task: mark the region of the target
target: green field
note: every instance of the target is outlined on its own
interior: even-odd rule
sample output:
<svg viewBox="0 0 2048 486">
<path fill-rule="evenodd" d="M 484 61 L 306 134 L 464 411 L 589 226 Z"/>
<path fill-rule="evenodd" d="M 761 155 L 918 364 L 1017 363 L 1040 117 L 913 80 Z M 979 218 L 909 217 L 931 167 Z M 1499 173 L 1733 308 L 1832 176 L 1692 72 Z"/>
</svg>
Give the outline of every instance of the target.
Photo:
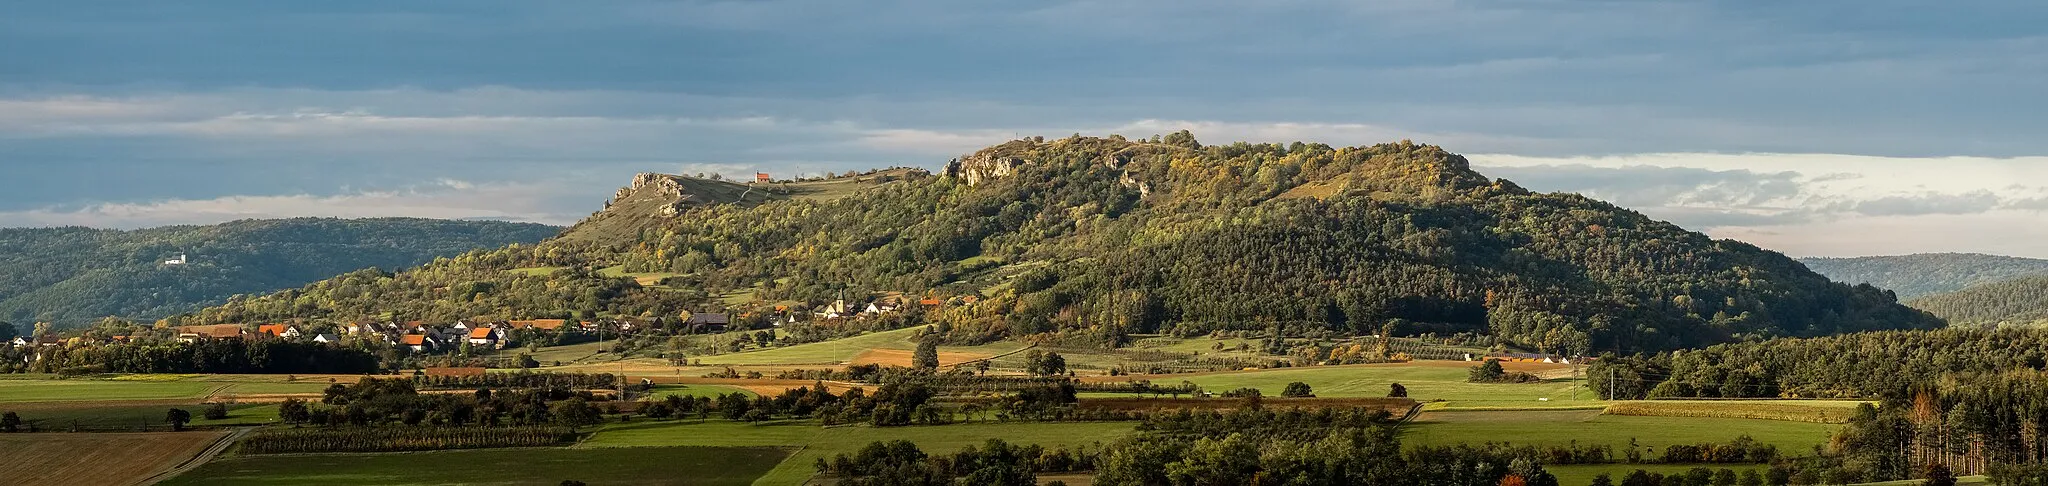
<svg viewBox="0 0 2048 486">
<path fill-rule="evenodd" d="M 1633 438 L 1642 446 L 1657 448 L 1659 452 L 1667 445 L 1727 441 L 1746 435 L 1760 442 L 1777 446 L 1782 454 L 1809 454 L 1813 445 L 1824 444 L 1837 427 L 1825 424 L 1747 419 L 1614 416 L 1600 414 L 1598 410 L 1561 410 L 1557 411 L 1440 411 L 1428 412 L 1402 428 L 1402 441 L 1409 445 L 1446 445 L 1464 443 L 1504 442 L 1519 445 L 1607 444 L 1614 447 L 1619 455 Z"/>
<path fill-rule="evenodd" d="M 36 380 L 0 380 L 0 403 L 15 402 L 93 401 L 179 399 L 200 399 L 218 389 L 223 390 L 232 385 L 195 380 L 147 381 L 92 379 L 40 379 Z"/>
<path fill-rule="evenodd" d="M 768 472 L 756 485 L 798 485 L 814 474 L 813 461 L 837 454 L 854 452 L 871 442 L 902 439 L 917 443 L 926 453 L 950 453 L 969 445 L 978 445 L 994 437 L 1017 444 L 1062 445 L 1074 446 L 1110 442 L 1133 433 L 1133 423 L 987 423 L 881 428 L 862 426 L 821 427 L 814 422 L 755 424 L 713 420 L 705 421 L 645 422 L 615 425 L 601 430 L 576 448 L 597 448 L 661 446 L 759 447 L 763 446 L 802 447 L 800 451 Z"/>
<path fill-rule="evenodd" d="M 55 431 L 67 430 L 74 426 L 90 429 L 99 429 L 119 427 L 168 427 L 163 421 L 171 408 L 183 409 L 192 414 L 192 426 L 260 425 L 275 422 L 278 415 L 276 404 L 246 404 L 228 405 L 229 417 L 219 420 L 203 419 L 204 404 L 164 405 L 97 405 L 82 402 L 77 407 L 49 408 L 41 407 L 16 412 L 22 419 L 42 430 Z M 0 411 L 5 411 L 5 407 L 0 405 Z"/>
<path fill-rule="evenodd" d="M 1192 382 L 1213 393 L 1247 387 L 1257 388 L 1269 396 L 1277 396 L 1289 382 L 1307 382 L 1318 397 L 1385 397 L 1392 383 L 1400 383 L 1406 388 L 1411 398 L 1428 403 L 1430 409 L 1461 408 L 1484 409 L 1599 408 L 1605 404 L 1576 382 L 1558 380 L 1532 384 L 1480 384 L 1467 382 L 1467 368 L 1451 363 L 1401 364 L 1304 367 L 1188 376 L 1160 375 L 1143 376 L 1159 383 Z"/>
<path fill-rule="evenodd" d="M 161 485 L 532 485 L 553 486 L 569 479 L 596 485 L 666 485 L 717 486 L 750 484 L 790 454 L 788 449 L 713 447 L 637 447 L 606 449 L 536 448 L 381 454 L 335 454 L 231 457 L 216 460 Z"/>
</svg>

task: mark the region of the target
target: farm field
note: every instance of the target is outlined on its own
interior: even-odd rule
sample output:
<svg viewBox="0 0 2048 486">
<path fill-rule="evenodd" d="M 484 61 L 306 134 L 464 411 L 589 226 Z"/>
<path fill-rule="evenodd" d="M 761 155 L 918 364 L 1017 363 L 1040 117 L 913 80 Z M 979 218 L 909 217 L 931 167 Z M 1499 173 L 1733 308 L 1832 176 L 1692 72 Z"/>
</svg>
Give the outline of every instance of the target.
<svg viewBox="0 0 2048 486">
<path fill-rule="evenodd" d="M 842 453 L 852 453 L 871 442 L 902 439 L 917 443 L 926 453 L 950 453 L 969 445 L 978 445 L 993 437 L 1019 444 L 1037 444 L 1049 447 L 1061 445 L 1076 446 L 1110 442 L 1133 433 L 1134 423 L 1110 422 L 1084 423 L 987 423 L 879 428 L 860 426 L 822 427 L 810 421 L 751 424 L 713 420 L 707 421 L 648 422 L 615 425 L 601 430 L 576 448 L 595 448 L 673 446 L 759 447 L 764 446 L 803 447 L 800 451 L 772 469 L 755 484 L 786 485 L 802 483 L 813 475 L 814 460 Z"/>
<path fill-rule="evenodd" d="M 590 449 L 538 448 L 449 451 L 412 453 L 249 456 L 222 458 L 161 484 L 168 485 L 529 485 L 554 486 L 567 479 L 602 485 L 652 485 L 725 486 L 750 484 L 790 454 L 787 449 L 736 447 L 636 447 L 598 450 Z"/>
<path fill-rule="evenodd" d="M 1214 393 L 1247 387 L 1260 389 L 1266 396 L 1278 396 L 1289 382 L 1309 383 L 1317 397 L 1386 397 L 1392 383 L 1400 383 L 1407 389 L 1409 397 L 1425 403 L 1428 409 L 1515 409 L 1602 408 L 1606 403 L 1574 381 L 1557 380 L 1528 384 L 1467 383 L 1468 370 L 1474 363 L 1459 361 L 1418 361 L 1405 363 L 1280 368 L 1264 370 L 1100 378 L 1092 381 L 1121 381 L 1125 379 L 1149 379 L 1156 383 L 1170 384 L 1188 381 Z M 1552 371 L 1558 366 L 1509 363 L 1509 370 Z"/>
<path fill-rule="evenodd" d="M 1872 402 L 1848 400 L 1651 400 L 1614 402 L 1604 412 L 1611 415 L 1677 417 L 1730 418 L 1742 418 L 1839 424 L 1848 422 L 1859 405 Z"/>
<path fill-rule="evenodd" d="M 704 365 L 835 365 L 853 362 L 865 354 L 879 352 L 873 356 L 888 356 L 887 351 L 895 350 L 907 352 L 916 348 L 912 339 L 923 327 L 911 327 L 822 342 L 729 354 L 703 356 L 697 359 Z M 978 346 L 944 346 L 940 348 L 943 363 L 949 362 L 944 358 L 949 354 L 959 360 L 972 359 L 1008 353 L 1025 347 L 1013 342 L 999 342 L 993 344 Z"/>
<path fill-rule="evenodd" d="M 171 403 L 185 401 L 196 403 L 211 396 L 223 398 L 244 395 L 319 394 L 330 384 L 329 379 L 344 383 L 353 383 L 358 376 L 303 376 L 294 381 L 288 375 L 212 375 L 134 374 L 60 379 L 46 375 L 29 375 L 0 381 L 0 403 L 43 402 L 123 402 L 150 401 Z"/>
<path fill-rule="evenodd" d="M 0 480 L 10 484 L 57 484 L 110 485 L 133 484 L 173 468 L 197 455 L 223 436 L 226 432 L 189 431 L 173 433 L 64 433 L 0 434 L 0 467 Z"/>
<path fill-rule="evenodd" d="M 1607 444 L 1614 447 L 1618 455 L 1634 438 L 1642 446 L 1661 449 L 1668 445 L 1727 441 L 1746 435 L 1762 443 L 1775 445 L 1781 453 L 1809 454 L 1812 446 L 1825 443 L 1837 427 L 1827 424 L 1731 418 L 1605 416 L 1598 410 L 1562 410 L 1557 411 L 1430 411 L 1402 428 L 1401 437 L 1405 445 L 1446 445 L 1464 443 L 1506 442 L 1521 445 Z"/>
<path fill-rule="evenodd" d="M 657 385 L 649 392 L 648 396 L 653 399 L 658 399 L 668 396 L 699 397 L 710 397 L 714 398 L 718 396 L 737 392 L 751 397 L 760 395 L 753 391 L 734 386 L 722 385 Z"/>
<path fill-rule="evenodd" d="M 104 405 L 88 402 L 67 402 L 63 404 L 38 404 L 32 408 L 14 409 L 0 404 L 0 411 L 15 411 L 28 424 L 45 431 L 63 431 L 75 426 L 85 429 L 149 428 L 160 429 L 170 426 L 163 421 L 170 408 L 179 408 L 191 412 L 193 419 L 189 425 L 197 426 L 261 425 L 274 422 L 277 418 L 277 406 L 273 404 L 244 404 L 228 405 L 229 417 L 219 420 L 206 420 L 202 415 L 205 405 L 197 403 L 186 404 L 122 405 Z"/>
</svg>

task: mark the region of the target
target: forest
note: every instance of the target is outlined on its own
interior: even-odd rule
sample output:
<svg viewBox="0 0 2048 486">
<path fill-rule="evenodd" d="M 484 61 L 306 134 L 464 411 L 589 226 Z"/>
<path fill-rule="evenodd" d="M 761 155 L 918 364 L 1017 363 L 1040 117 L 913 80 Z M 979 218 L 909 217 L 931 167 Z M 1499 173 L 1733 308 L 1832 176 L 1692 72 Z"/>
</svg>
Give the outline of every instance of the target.
<svg viewBox="0 0 2048 486">
<path fill-rule="evenodd" d="M 1800 262 L 1816 272 L 1838 281 L 1854 284 L 1863 283 L 1894 291 L 1901 300 L 1909 301 L 1931 295 L 1957 291 L 1969 287 L 2026 276 L 2048 273 L 2048 260 L 1994 255 L 1959 253 L 1930 253 L 1890 256 L 1876 256 L 1845 258 L 1800 258 Z"/>
<path fill-rule="evenodd" d="M 1538 194 L 1473 172 L 1464 157 L 1412 142 L 1341 148 L 1309 143 L 1203 145 L 1185 132 L 1149 140 L 1080 137 L 1018 140 L 963 156 L 939 176 L 910 172 L 900 179 L 833 198 L 798 198 L 738 204 L 670 204 L 650 214 L 600 212 L 601 218 L 645 218 L 634 232 L 622 224 L 586 225 L 541 244 L 474 252 L 399 273 L 361 272 L 266 296 L 237 299 L 194 316 L 205 323 L 284 319 L 527 317 L 660 315 L 732 306 L 713 297 L 735 291 L 808 305 L 877 292 L 989 296 L 979 306 L 931 316 L 949 325 L 951 340 L 972 341 L 1041 335 L 1113 346 L 1134 333 L 1311 326 L 1351 333 L 1376 332 L 1393 323 L 1409 332 L 1485 332 L 1522 348 L 1559 353 L 1660 350 L 1784 336 L 1817 336 L 1865 330 L 1934 328 L 1940 320 L 1897 304 L 1891 293 L 1866 285 L 1838 285 L 1782 255 L 1739 242 L 1718 240 L 1577 194 Z M 618 272 L 661 275 L 659 286 L 618 277 Z M 622 189 L 621 200 L 643 201 L 649 188 Z M 611 212 L 645 209 L 638 203 L 612 205 Z"/>
<path fill-rule="evenodd" d="M 560 228 L 536 224 L 487 221 L 450 221 L 404 218 L 360 219 L 302 218 L 278 220 L 244 220 L 208 226 L 174 226 L 128 231 L 76 227 L 0 229 L 0 247 L 11 250 L 0 256 L 0 319 L 19 323 L 50 322 L 60 327 L 76 327 L 110 316 L 149 321 L 218 304 L 237 294 L 262 294 L 300 286 L 366 267 L 406 268 L 478 248 L 494 248 L 513 243 L 533 243 L 554 235 Z M 164 264 L 185 254 L 184 264 Z"/>
<path fill-rule="evenodd" d="M 1933 295 L 1912 300 L 1909 305 L 1925 310 L 1948 321 L 1955 326 L 1989 327 L 2004 326 L 2034 326 L 2048 321 L 2048 275 L 2031 275 L 1974 286 L 1954 292 Z"/>
</svg>

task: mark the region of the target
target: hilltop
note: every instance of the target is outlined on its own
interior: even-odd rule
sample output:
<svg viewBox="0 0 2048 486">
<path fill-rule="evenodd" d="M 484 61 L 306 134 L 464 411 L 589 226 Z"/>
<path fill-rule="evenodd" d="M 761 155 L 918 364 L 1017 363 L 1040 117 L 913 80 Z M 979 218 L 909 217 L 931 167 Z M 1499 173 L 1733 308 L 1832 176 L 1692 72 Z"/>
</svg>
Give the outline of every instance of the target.
<svg viewBox="0 0 2048 486">
<path fill-rule="evenodd" d="M 298 286 L 364 267 L 404 268 L 465 251 L 520 242 L 533 243 L 556 233 L 559 228 L 539 224 L 486 221 L 451 221 L 399 218 L 349 220 L 301 218 L 278 220 L 246 220 L 207 226 L 175 226 L 127 231 L 76 227 L 0 229 L 0 246 L 10 250 L 0 255 L 0 320 L 21 323 L 47 321 L 62 326 L 82 325 L 106 316 L 151 320 L 220 304 L 235 294 L 267 293 Z M 185 254 L 183 264 L 164 263 Z"/>
<path fill-rule="evenodd" d="M 1851 284 L 1864 283 L 1895 291 L 1903 301 L 1934 294 L 1957 291 L 1972 286 L 2000 281 L 2022 276 L 2048 273 L 2048 260 L 1980 254 L 1954 253 L 1939 253 L 1845 258 L 1801 258 L 1801 262 L 1814 271 L 1835 280 Z"/>
<path fill-rule="evenodd" d="M 2017 326 L 2032 326 L 2048 323 L 2048 275 L 2036 274 L 1972 286 L 1961 290 L 1922 297 L 1908 301 L 1909 305 L 1929 312 L 1946 320 L 1955 326 L 1978 327 Z"/>
<path fill-rule="evenodd" d="M 1488 343 L 1555 352 L 1670 349 L 1722 342 L 1883 329 L 1939 327 L 1940 320 L 1900 305 L 1881 288 L 1835 283 L 1780 254 L 1731 240 L 1717 240 L 1578 194 L 1538 194 L 1473 171 L 1466 160 L 1439 147 L 1405 142 L 1354 148 L 1305 143 L 1205 145 L 1184 132 L 1148 140 L 1082 137 L 1017 140 L 963 155 L 936 176 L 913 170 L 885 178 L 816 181 L 840 189 L 821 193 L 676 176 L 640 175 L 590 219 L 545 243 L 464 254 L 401 273 L 359 272 L 274 296 L 235 301 L 193 317 L 210 322 L 295 318 L 322 319 L 651 316 L 719 309 L 768 311 L 774 302 L 799 310 L 844 296 L 895 295 L 974 296 L 982 303 L 921 314 L 954 343 L 1023 338 L 1114 347 L 1135 334 L 1201 335 L 1215 331 L 1280 329 L 1290 334 L 1463 334 Z"/>
</svg>

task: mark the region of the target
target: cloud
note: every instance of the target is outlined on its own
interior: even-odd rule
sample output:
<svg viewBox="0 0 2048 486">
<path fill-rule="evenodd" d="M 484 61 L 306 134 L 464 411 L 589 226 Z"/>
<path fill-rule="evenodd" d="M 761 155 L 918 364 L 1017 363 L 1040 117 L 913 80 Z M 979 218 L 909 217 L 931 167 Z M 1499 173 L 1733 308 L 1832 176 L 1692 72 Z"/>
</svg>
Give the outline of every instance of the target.
<svg viewBox="0 0 2048 486">
<path fill-rule="evenodd" d="M 560 198 L 579 198 L 580 194 L 566 194 L 540 184 L 481 184 L 445 179 L 433 185 L 394 191 L 363 191 L 332 195 L 293 194 L 279 195 L 239 195 L 200 199 L 176 199 L 127 203 L 99 203 L 74 208 L 52 207 L 0 212 L 0 227 L 86 226 L 108 228 L 136 228 L 178 224 L 212 224 L 234 220 L 297 217 L 326 217 L 355 218 L 403 216 L 444 219 L 491 219 L 567 225 L 583 216 L 562 211 Z"/>
</svg>

